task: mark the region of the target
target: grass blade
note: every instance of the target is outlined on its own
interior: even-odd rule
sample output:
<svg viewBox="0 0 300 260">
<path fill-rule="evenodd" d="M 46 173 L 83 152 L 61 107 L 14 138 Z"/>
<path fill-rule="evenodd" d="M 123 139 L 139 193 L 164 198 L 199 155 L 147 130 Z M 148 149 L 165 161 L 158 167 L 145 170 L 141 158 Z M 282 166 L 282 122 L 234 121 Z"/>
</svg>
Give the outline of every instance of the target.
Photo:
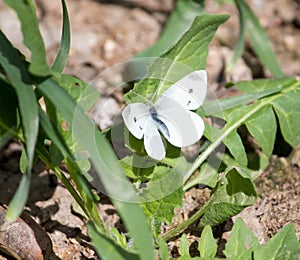
<svg viewBox="0 0 300 260">
<path fill-rule="evenodd" d="M 249 35 L 250 40 L 252 43 L 255 51 L 262 62 L 270 71 L 274 75 L 272 76 L 280 77 L 284 76 L 279 66 L 275 55 L 273 51 L 272 46 L 265 31 L 259 22 L 257 18 L 250 8 L 244 0 L 235 0 L 235 3 L 239 10 L 241 19 L 245 19 L 244 20 L 243 24 L 246 25 L 246 29 Z"/>
<path fill-rule="evenodd" d="M 18 16 L 20 21 L 24 40 L 24 44 L 31 50 L 31 63 L 29 67 L 29 70 L 32 74 L 40 76 L 45 76 L 50 75 L 50 71 L 46 61 L 46 53 L 44 44 L 39 29 L 38 21 L 35 10 L 33 1 L 31 0 L 22 1 L 16 0 L 3 0 L 7 5 L 13 9 L 14 9 Z"/>
<path fill-rule="evenodd" d="M 97 129 L 90 120 L 74 101 L 56 82 L 49 78 L 37 86 L 37 87 L 55 106 L 63 117 L 68 121 L 70 126 L 73 126 L 73 132 L 74 136 L 81 146 L 88 151 L 93 162 L 98 175 L 101 181 L 112 201 L 118 210 L 140 253 L 140 258 L 146 260 L 154 258 L 153 243 L 151 233 L 145 216 L 141 208 L 137 203 L 137 199 L 132 185 L 127 179 L 123 173 L 109 144 L 105 138 Z M 125 201 L 120 201 L 121 197 Z"/>
<path fill-rule="evenodd" d="M 29 189 L 31 175 L 31 171 L 34 155 L 35 145 L 37 140 L 39 123 L 38 116 L 38 107 L 33 88 L 31 84 L 27 83 L 29 80 L 26 69 L 19 57 L 17 52 L 2 32 L 0 30 L 0 62 L 16 91 L 18 101 L 19 111 L 20 113 L 25 140 L 25 147 L 28 163 L 25 176 L 23 175 L 21 182 L 9 206 L 7 213 L 7 217 L 11 220 L 16 218 L 22 211 L 27 200 Z"/>
</svg>

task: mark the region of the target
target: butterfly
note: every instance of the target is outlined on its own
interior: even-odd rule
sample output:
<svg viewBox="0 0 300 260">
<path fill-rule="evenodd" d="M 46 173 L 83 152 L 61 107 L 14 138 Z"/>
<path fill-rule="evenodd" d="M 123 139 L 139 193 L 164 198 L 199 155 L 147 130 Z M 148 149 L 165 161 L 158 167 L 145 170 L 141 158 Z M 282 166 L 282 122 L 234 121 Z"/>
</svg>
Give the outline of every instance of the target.
<svg viewBox="0 0 300 260">
<path fill-rule="evenodd" d="M 171 86 L 156 100 L 154 104 L 150 102 L 144 103 L 132 103 L 125 107 L 122 113 L 123 120 L 126 126 L 133 136 L 139 139 L 144 138 L 144 144 L 145 150 L 150 157 L 156 160 L 162 160 L 166 155 L 166 151 L 164 143 L 160 133 L 163 135 L 168 142 L 177 147 L 184 147 L 196 143 L 202 137 L 204 130 L 204 123 L 200 116 L 191 111 L 200 107 L 203 103 L 206 96 L 207 86 L 207 75 L 205 70 L 199 70 L 188 74 Z"/>
</svg>

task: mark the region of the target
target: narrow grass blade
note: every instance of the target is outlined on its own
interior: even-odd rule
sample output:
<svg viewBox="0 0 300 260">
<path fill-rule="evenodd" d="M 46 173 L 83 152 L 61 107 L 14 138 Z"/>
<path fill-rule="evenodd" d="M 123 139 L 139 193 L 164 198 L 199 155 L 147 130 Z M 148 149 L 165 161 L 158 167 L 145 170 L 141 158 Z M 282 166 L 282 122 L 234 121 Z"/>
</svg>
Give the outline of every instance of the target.
<svg viewBox="0 0 300 260">
<path fill-rule="evenodd" d="M 24 44 L 31 50 L 31 63 L 29 67 L 29 71 L 33 74 L 39 76 L 45 76 L 50 75 L 50 71 L 46 61 L 46 53 L 44 44 L 39 29 L 38 21 L 35 10 L 33 0 L 19 1 L 21 0 L 3 0 L 7 5 L 13 9 L 14 9 L 18 16 L 20 21 L 24 40 Z"/>
<path fill-rule="evenodd" d="M 249 35 L 250 40 L 252 43 L 255 51 L 264 65 L 268 68 L 273 75 L 277 77 L 281 77 L 284 76 L 279 66 L 275 55 L 273 51 L 272 46 L 265 31 L 260 24 L 257 18 L 250 8 L 244 0 L 235 0 L 235 3 L 238 8 L 240 12 L 240 18 L 244 20 L 241 24 L 246 27 L 246 29 Z M 241 47 L 238 45 L 239 49 Z"/>
<path fill-rule="evenodd" d="M 33 88 L 29 80 L 24 64 L 20 59 L 17 52 L 2 32 L 0 30 L 0 62 L 15 89 L 17 95 L 19 108 L 25 139 L 25 148 L 28 161 L 28 165 L 25 176 L 24 174 L 17 191 L 14 196 L 14 197 L 10 203 L 7 213 L 7 217 L 11 220 L 16 218 L 22 211 L 27 200 L 29 189 L 31 175 L 31 171 L 34 155 L 35 146 L 37 139 L 39 122 L 38 111 L 38 107 Z"/>
<path fill-rule="evenodd" d="M 81 109 L 77 105 L 74 101 L 56 82 L 49 78 L 37 86 L 37 87 L 56 107 L 62 116 L 68 121 L 70 126 L 74 126 L 72 130 L 75 138 L 83 148 L 87 150 L 92 160 L 98 175 L 107 193 L 118 210 L 140 253 L 140 259 L 148 260 L 154 258 L 153 242 L 150 230 L 145 216 L 137 201 L 136 195 L 132 185 L 126 178 L 117 162 L 117 159 L 105 137 L 100 133 Z M 122 197 L 123 201 L 120 200 Z"/>
<path fill-rule="evenodd" d="M 233 55 L 228 65 L 227 69 L 229 70 L 234 66 L 238 59 L 242 54 L 244 50 L 245 42 L 246 21 L 246 18 L 243 11 L 241 9 L 239 5 L 237 3 L 237 7 L 239 11 L 239 24 L 240 28 L 239 37 L 236 45 L 234 49 Z"/>
</svg>

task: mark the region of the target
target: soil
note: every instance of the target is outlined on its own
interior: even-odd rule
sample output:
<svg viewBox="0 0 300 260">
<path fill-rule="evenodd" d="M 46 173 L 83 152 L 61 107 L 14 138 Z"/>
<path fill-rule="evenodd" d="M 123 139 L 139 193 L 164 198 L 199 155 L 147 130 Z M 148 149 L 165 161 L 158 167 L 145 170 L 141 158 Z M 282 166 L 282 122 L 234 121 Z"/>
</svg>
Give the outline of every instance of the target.
<svg viewBox="0 0 300 260">
<path fill-rule="evenodd" d="M 151 45 L 157 40 L 174 4 L 174 0 L 134 0 L 130 1 L 122 0 L 105 1 L 97 0 L 67 0 L 72 29 L 72 45 L 69 60 L 64 72 L 77 76 L 87 82 L 94 79 L 101 71 L 127 59 Z M 277 233 L 285 224 L 294 223 L 298 239 L 300 239 L 300 145 L 291 152 L 289 146 L 286 154 L 277 153 L 271 157 L 268 169 L 255 180 L 259 198 L 253 206 L 247 208 L 231 220 L 224 223 L 218 238 L 220 247 L 228 237 L 232 223 L 238 217 L 242 217 L 262 244 Z M 50 237 L 53 247 L 48 248 L 46 259 L 99 259 L 90 244 L 87 234 L 85 221 L 76 211 L 72 197 L 52 173 L 47 171 L 39 162 L 34 169 L 30 194 L 25 213 L 33 218 L 45 233 L 41 233 L 45 242 Z M 229 80 L 235 81 L 263 77 L 270 77 L 270 72 L 264 68 L 255 55 L 251 45 L 247 41 L 245 53 L 231 72 L 224 70 L 225 65 L 229 60 L 238 36 L 239 25 L 237 11 L 233 5 L 225 4 L 221 6 L 212 0 L 207 1 L 206 10 L 211 13 L 231 13 L 229 21 L 220 27 L 210 47 L 207 68 L 210 87 L 219 98 L 235 94 L 224 88 L 224 83 Z M 300 2 L 295 0 L 260 0 L 248 0 L 270 38 L 280 65 L 286 76 L 300 76 L 300 50 L 298 46 L 300 41 Z M 19 162 L 22 145 L 13 139 L 0 153 L 0 204 L 7 205 L 15 192 L 21 176 Z M 37 10 L 41 29 L 45 42 L 49 64 L 54 60 L 59 41 L 62 15 L 60 1 L 52 1 L 36 0 Z M 23 46 L 19 23 L 14 13 L 0 2 L 0 27 L 16 46 L 29 56 L 29 51 Z M 185 193 L 182 209 L 177 209 L 173 225 L 187 218 L 189 213 L 203 204 L 209 193 L 208 189 L 201 190 L 194 188 Z M 99 119 L 99 125 L 109 126 L 112 121 L 112 109 L 118 109 L 123 106 L 122 93 L 116 93 L 108 98 L 110 103 Z M 99 205 L 99 211 L 103 219 L 113 225 L 120 219 L 108 201 Z M 177 256 L 179 239 L 169 243 L 173 256 Z M 191 242 L 198 240 L 198 236 L 188 229 L 187 234 Z M 0 260 L 13 259 L 4 253 L 0 253 Z M 105 87 L 99 86 L 104 97 L 108 91 Z M 115 78 L 120 78 L 122 74 L 116 73 Z"/>
</svg>

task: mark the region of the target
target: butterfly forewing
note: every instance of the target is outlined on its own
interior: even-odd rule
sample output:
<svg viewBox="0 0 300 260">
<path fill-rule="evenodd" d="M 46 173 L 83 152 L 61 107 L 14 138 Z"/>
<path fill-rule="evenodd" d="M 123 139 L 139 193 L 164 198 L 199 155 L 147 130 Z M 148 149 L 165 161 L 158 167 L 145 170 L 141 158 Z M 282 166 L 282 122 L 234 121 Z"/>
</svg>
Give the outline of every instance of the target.
<svg viewBox="0 0 300 260">
<path fill-rule="evenodd" d="M 145 123 L 147 119 L 147 118 L 151 118 L 151 117 L 148 106 L 142 103 L 132 103 L 134 104 L 130 104 L 123 110 L 122 115 L 124 122 L 126 126 L 129 130 L 137 139 L 141 139 L 143 137 L 145 129 Z"/>
<path fill-rule="evenodd" d="M 157 100 L 156 105 L 163 101 L 165 97 L 167 97 L 175 101 L 179 104 L 186 109 L 190 110 L 194 110 L 200 107 L 204 101 L 206 96 L 207 86 L 207 78 L 206 73 L 203 69 L 199 71 L 196 71 L 189 74 L 181 79 L 164 92 L 162 96 Z"/>
</svg>

